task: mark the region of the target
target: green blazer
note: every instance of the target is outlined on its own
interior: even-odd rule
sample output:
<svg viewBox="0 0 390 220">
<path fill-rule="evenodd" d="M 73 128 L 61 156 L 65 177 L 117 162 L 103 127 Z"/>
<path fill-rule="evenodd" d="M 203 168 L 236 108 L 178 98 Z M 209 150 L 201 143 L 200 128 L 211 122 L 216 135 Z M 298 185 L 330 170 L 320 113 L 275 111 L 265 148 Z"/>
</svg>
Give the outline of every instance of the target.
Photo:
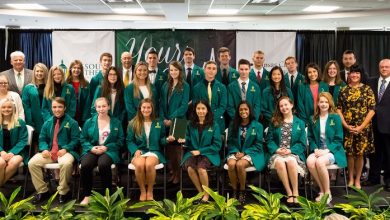
<svg viewBox="0 0 390 220">
<path fill-rule="evenodd" d="M 220 130 L 221 133 L 223 133 L 225 129 L 225 123 L 224 114 L 226 110 L 227 104 L 227 91 L 225 85 L 218 81 L 219 80 L 214 80 L 214 83 L 212 87 L 212 93 L 211 108 L 213 112 L 214 120 L 218 123 Z M 192 98 L 193 102 L 194 103 L 200 100 L 205 100 L 209 101 L 207 90 L 207 86 L 205 84 L 203 80 L 202 80 L 194 87 L 194 91 L 197 91 L 194 93 L 193 100 Z"/>
<path fill-rule="evenodd" d="M 102 85 L 103 77 L 104 79 L 103 75 L 102 70 L 99 70 L 97 74 L 91 78 L 89 86 L 90 92 L 90 97 L 94 97 L 95 93 L 96 90 L 98 86 Z"/>
<path fill-rule="evenodd" d="M 116 164 L 120 162 L 119 151 L 123 147 L 124 141 L 124 136 L 121 122 L 115 118 L 110 118 L 110 131 L 109 135 L 105 141 L 103 145 L 107 147 L 107 151 L 105 152 L 112 160 Z M 81 144 L 82 148 L 82 152 L 81 157 L 85 155 L 90 152 L 93 147 L 99 145 L 99 137 L 98 116 L 96 115 L 86 121 L 83 127 L 80 139 Z"/>
<path fill-rule="evenodd" d="M 311 86 L 307 83 L 303 83 L 305 84 L 300 85 L 298 89 L 298 95 L 296 105 L 297 103 L 297 111 L 298 117 L 305 121 L 306 125 L 308 125 L 312 119 L 312 117 L 314 114 L 314 103 L 313 96 L 310 87 Z M 328 92 L 329 88 L 327 84 L 321 81 L 319 83 L 318 90 L 318 94 L 322 92 Z"/>
<path fill-rule="evenodd" d="M 327 147 L 331 153 L 335 156 L 335 160 L 337 164 L 341 167 L 347 167 L 347 161 L 345 151 L 343 145 L 343 129 L 340 117 L 338 114 L 329 114 L 326 122 L 325 131 L 325 140 Z M 308 127 L 308 138 L 310 149 L 313 153 L 315 149 L 319 149 L 320 143 L 320 118 L 314 124 L 313 120 Z"/>
<path fill-rule="evenodd" d="M 291 135 L 290 149 L 292 153 L 298 156 L 304 163 L 306 160 L 306 155 L 305 157 L 306 147 L 306 140 L 305 123 L 301 120 L 298 117 L 294 116 L 293 121 L 293 125 Z M 281 127 L 274 127 L 271 123 L 268 130 L 267 137 L 267 141 L 268 153 L 271 155 L 275 154 L 276 150 L 279 148 L 281 139 Z"/>
<path fill-rule="evenodd" d="M 76 99 L 75 92 L 73 86 L 67 83 L 64 83 L 62 87 L 61 96 L 65 99 L 66 109 L 66 114 L 70 115 L 71 117 L 75 117 L 76 107 Z M 52 100 L 44 97 L 42 103 L 42 113 L 44 121 L 47 121 L 53 114 L 51 109 L 52 107 Z"/>
<path fill-rule="evenodd" d="M 39 133 L 42 127 L 44 120 L 43 122 L 42 107 L 40 101 L 38 89 L 35 84 L 28 84 L 28 85 L 24 87 L 22 94 L 22 100 L 25 116 L 25 120 L 28 125 L 32 126 L 35 130 L 34 132 L 35 132 Z"/>
<path fill-rule="evenodd" d="M 139 105 L 142 99 L 144 99 L 143 95 L 142 94 L 140 90 L 140 98 L 138 98 L 134 97 L 134 84 L 132 83 L 125 88 L 124 94 L 126 111 L 127 111 L 127 117 L 128 121 L 132 120 L 135 116 Z M 155 108 L 156 109 L 158 109 L 156 105 L 157 99 L 157 91 L 154 86 L 155 85 L 151 85 L 152 97 Z M 159 112 L 157 111 L 156 111 L 154 112 Z"/>
<path fill-rule="evenodd" d="M 79 143 L 80 131 L 78 124 L 71 116 L 65 114 L 60 126 L 57 136 L 58 141 L 59 149 L 65 149 L 71 154 L 72 154 L 76 161 L 79 157 L 77 152 L 77 148 Z M 45 150 L 51 150 L 52 146 L 54 129 L 55 128 L 54 119 L 54 115 L 44 122 L 41 132 L 39 136 L 39 151 L 41 152 Z"/>
<path fill-rule="evenodd" d="M 338 98 L 341 88 L 347 85 L 346 84 L 346 83 L 342 81 L 339 85 L 335 85 L 335 86 L 332 96 L 333 96 L 333 100 L 336 107 L 338 102 Z"/>
<path fill-rule="evenodd" d="M 11 146 L 7 146 L 9 147 L 13 147 L 6 153 L 12 153 L 15 155 L 19 155 L 23 157 L 24 163 L 26 165 L 29 159 L 28 150 L 29 149 L 25 146 L 28 144 L 28 134 L 26 124 L 22 119 L 18 119 L 18 122 L 13 129 L 10 130 L 10 139 Z M 5 150 L 4 149 L 3 129 L 0 125 L 0 152 Z"/>
<path fill-rule="evenodd" d="M 284 79 L 287 87 L 290 88 L 294 96 L 294 100 L 296 101 L 298 100 L 297 95 L 298 97 L 298 89 L 300 85 L 304 83 L 305 80 L 303 75 L 302 74 L 298 72 L 297 77 L 294 82 L 293 87 L 292 89 L 291 86 L 289 76 L 287 72 L 284 76 Z"/>
<path fill-rule="evenodd" d="M 214 166 L 220 166 L 220 156 L 219 152 L 222 145 L 221 134 L 218 126 L 215 122 L 211 127 L 205 128 L 200 136 L 198 129 L 192 126 L 191 123 L 188 124 L 186 134 L 186 143 L 187 151 L 184 155 L 182 159 L 182 164 L 189 158 L 192 156 L 190 151 L 195 150 L 199 150 L 201 155 L 206 156 Z"/>
<path fill-rule="evenodd" d="M 90 108 L 93 97 L 90 97 L 90 87 L 89 85 L 85 87 L 81 87 L 81 85 L 80 85 L 78 93 L 78 97 L 77 102 L 78 100 L 77 106 L 81 115 L 80 116 L 81 121 L 84 122 L 91 117 L 91 108 Z"/>
<path fill-rule="evenodd" d="M 136 136 L 133 129 L 131 125 L 128 127 L 126 141 L 127 147 L 132 157 L 137 150 L 141 150 L 143 154 L 144 153 L 149 152 L 155 153 L 158 157 L 160 163 L 166 163 L 165 157 L 161 151 L 163 146 L 167 143 L 165 135 L 165 127 L 162 121 L 156 120 L 152 122 L 149 138 L 149 147 L 147 144 L 147 140 L 144 128 L 140 137 Z"/>
<path fill-rule="evenodd" d="M 246 100 L 251 106 L 255 116 L 255 119 L 258 120 L 259 118 L 260 113 L 261 109 L 261 93 L 260 89 L 256 83 L 250 80 L 249 81 L 248 88 L 246 92 Z M 227 90 L 228 92 L 228 97 L 227 112 L 231 118 L 234 118 L 234 116 L 239 104 L 242 100 L 241 93 L 241 87 L 238 82 L 237 79 L 236 81 L 230 84 L 229 85 Z"/>
<path fill-rule="evenodd" d="M 233 124 L 232 122 L 229 128 L 227 143 L 228 149 L 228 156 L 234 154 L 238 152 L 242 152 L 247 155 L 251 157 L 254 167 L 259 171 L 263 170 L 266 164 L 263 146 L 263 126 L 257 121 L 253 120 L 250 124 L 248 128 L 247 133 L 243 145 L 241 145 L 241 141 L 240 132 L 239 128 L 237 128 L 238 133 L 233 133 Z"/>
<path fill-rule="evenodd" d="M 262 97 L 263 98 L 261 104 L 261 113 L 264 117 L 267 124 L 267 125 L 270 123 L 271 119 L 276 107 L 277 100 L 275 100 L 273 95 L 272 92 L 272 88 L 269 86 L 263 90 Z M 285 88 L 287 89 L 287 96 L 294 100 L 294 97 L 291 90 L 289 88 Z"/>
<path fill-rule="evenodd" d="M 159 91 L 160 93 L 161 89 L 165 82 L 167 82 L 167 72 L 165 72 L 160 68 L 159 67 L 157 73 L 156 78 L 154 84 L 153 83 L 156 93 L 153 94 L 156 95 L 155 100 L 156 102 L 154 104 L 156 109 L 159 109 L 158 103 L 159 105 L 160 96 Z M 156 111 L 157 113 L 159 112 L 157 111 Z"/>
<path fill-rule="evenodd" d="M 229 66 L 228 75 L 228 82 L 229 84 L 234 81 L 236 81 L 239 77 L 240 76 L 238 71 L 235 69 Z M 223 73 L 221 69 L 219 68 L 221 67 L 218 67 L 216 76 L 215 77 L 216 79 L 222 83 L 222 77 Z"/>
<path fill-rule="evenodd" d="M 168 96 L 169 85 L 167 81 L 163 86 L 160 93 L 161 95 L 159 107 L 159 111 L 160 111 L 159 115 L 161 119 L 173 120 L 175 118 L 185 118 L 188 107 L 189 97 L 190 93 L 190 89 L 189 85 L 185 82 L 183 82 L 183 90 L 179 91 L 176 87 L 172 92 L 171 96 L 170 101 L 168 106 Z"/>
<path fill-rule="evenodd" d="M 270 85 L 270 72 L 268 71 L 263 67 L 263 71 L 262 75 L 261 80 L 259 83 L 257 76 L 257 72 L 256 74 L 253 68 L 250 70 L 250 74 L 249 77 L 252 81 L 257 83 L 262 93 L 267 87 L 271 86 Z"/>
<path fill-rule="evenodd" d="M 116 100 L 115 104 L 114 109 L 113 111 L 109 110 L 109 115 L 116 118 L 121 121 L 123 121 L 127 120 L 126 115 L 126 111 L 125 106 L 122 105 L 120 101 L 121 100 Z M 91 114 L 92 116 L 96 114 L 95 104 L 95 100 L 100 97 L 102 97 L 101 94 L 101 86 L 98 86 L 95 93 L 91 106 L 90 111 L 91 109 Z"/>
</svg>

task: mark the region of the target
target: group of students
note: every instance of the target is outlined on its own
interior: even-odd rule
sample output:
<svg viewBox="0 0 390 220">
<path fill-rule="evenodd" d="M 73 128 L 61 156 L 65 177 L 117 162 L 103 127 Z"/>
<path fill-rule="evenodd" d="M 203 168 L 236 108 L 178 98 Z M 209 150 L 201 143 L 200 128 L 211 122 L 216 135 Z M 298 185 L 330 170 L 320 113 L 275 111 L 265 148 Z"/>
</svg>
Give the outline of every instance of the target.
<svg viewBox="0 0 390 220">
<path fill-rule="evenodd" d="M 69 181 L 72 174 L 74 161 L 80 160 L 81 167 L 80 172 L 84 198 L 80 204 L 88 204 L 92 186 L 92 169 L 98 165 L 104 188 L 112 188 L 111 164 L 120 163 L 120 150 L 126 147 L 130 153 L 140 191 L 140 201 L 153 200 L 153 187 L 156 175 L 155 165 L 168 162 L 171 170 L 170 182 L 179 183 L 180 167 L 184 166 L 198 191 L 203 192 L 202 185 L 208 186 L 207 170 L 213 166 L 219 166 L 222 160 L 228 164 L 228 173 L 234 196 L 245 203 L 245 168 L 253 166 L 260 172 L 266 167 L 276 170 L 286 190 L 288 204 L 297 203 L 298 189 L 298 174 L 304 175 L 308 169 L 320 188 L 319 194 L 316 200 L 320 200 L 324 194 L 329 194 L 328 203 L 331 199 L 327 165 L 336 163 L 341 167 L 347 166 L 346 151 L 348 155 L 349 184 L 360 188 L 361 160 L 363 155 L 372 150 L 372 133 L 370 124 L 375 104 L 372 90 L 361 82 L 364 71 L 357 65 L 350 67 L 347 85 L 340 80 L 339 66 L 336 61 L 327 62 L 323 78 L 317 64 L 307 64 L 305 76 L 297 72 L 297 63 L 294 57 L 288 57 L 285 61 L 288 73 L 284 74 L 279 66 L 273 67 L 269 72 L 263 68 L 264 52 L 256 51 L 253 55 L 253 69 L 249 60 L 241 59 L 238 63 L 238 71 L 229 66 L 230 50 L 224 47 L 219 50 L 219 65 L 213 61 L 207 61 L 202 68 L 194 64 L 195 51 L 189 47 L 184 50 L 184 65 L 177 61 L 170 62 L 167 73 L 157 68 L 158 56 L 157 51 L 149 51 L 146 62 L 139 62 L 133 67 L 131 53 L 125 52 L 121 55 L 122 69 L 112 67 L 112 54 L 104 53 L 100 56 L 101 70 L 88 84 L 84 77 L 82 63 L 77 59 L 70 64 L 68 77 L 60 67 L 54 66 L 48 70 L 44 64 L 39 63 L 34 66 L 30 83 L 27 76 L 30 72 L 19 64 L 25 60 L 22 52 L 11 53 L 12 69 L 0 75 L 0 100 L 7 96 L 1 107 L 0 151 L 0 184 L 4 184 L 16 171 L 16 167 L 23 160 L 27 161 L 36 193 L 34 202 L 39 202 L 49 197 L 47 184 L 43 179 L 42 166 L 57 161 L 60 165 L 58 189 L 61 203 L 69 199 Z M 185 138 L 176 140 L 167 134 L 174 118 L 185 118 L 189 120 Z M 35 128 L 39 152 L 29 160 L 24 147 L 27 142 L 26 123 Z M 227 154 L 221 159 L 222 137 L 228 127 Z M 267 126 L 266 146 L 263 146 L 263 132 Z M 209 196 L 206 192 L 199 202 L 208 202 Z M 307 139 L 310 147 L 310 154 L 306 155 Z M 20 82 L 20 74 L 24 74 L 24 82 Z M 9 82 L 16 82 L 17 86 L 8 86 Z M 186 152 L 181 158 L 183 145 Z M 344 139 L 343 130 L 348 132 Z M 77 147 L 81 143 L 81 152 Z"/>
</svg>

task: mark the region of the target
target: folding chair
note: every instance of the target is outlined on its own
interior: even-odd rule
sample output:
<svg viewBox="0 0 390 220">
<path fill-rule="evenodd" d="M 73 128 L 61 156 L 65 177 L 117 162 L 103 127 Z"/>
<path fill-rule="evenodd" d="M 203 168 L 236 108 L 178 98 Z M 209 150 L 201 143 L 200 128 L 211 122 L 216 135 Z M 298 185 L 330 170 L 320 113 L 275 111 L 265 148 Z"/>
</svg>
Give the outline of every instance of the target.
<svg viewBox="0 0 390 220">
<path fill-rule="evenodd" d="M 29 170 L 27 164 L 23 164 L 25 163 L 22 161 L 19 166 L 19 173 L 23 173 L 23 169 L 26 170 L 24 176 L 23 196 L 23 198 L 25 198 L 27 189 L 27 185 L 29 173 Z M 32 126 L 28 125 L 26 125 L 27 129 L 28 137 L 27 145 L 29 149 L 28 152 L 29 157 L 31 157 L 32 151 L 32 141 L 34 129 Z"/>
</svg>

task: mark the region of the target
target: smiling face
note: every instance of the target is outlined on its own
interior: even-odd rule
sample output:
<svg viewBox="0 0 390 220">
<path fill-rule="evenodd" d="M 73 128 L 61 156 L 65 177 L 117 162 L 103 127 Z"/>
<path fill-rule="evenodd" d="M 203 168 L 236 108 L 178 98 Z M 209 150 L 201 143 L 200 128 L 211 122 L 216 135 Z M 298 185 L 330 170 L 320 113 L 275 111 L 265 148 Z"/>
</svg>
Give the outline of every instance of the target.
<svg viewBox="0 0 390 220">
<path fill-rule="evenodd" d="M 250 114 L 250 110 L 247 104 L 245 103 L 244 103 L 240 105 L 239 108 L 239 114 L 241 118 L 245 120 L 245 119 L 249 119 Z"/>
<path fill-rule="evenodd" d="M 317 70 L 315 68 L 309 67 L 307 70 L 308 77 L 311 83 L 312 82 L 316 82 L 318 78 L 318 74 L 319 75 Z"/>
<path fill-rule="evenodd" d="M 184 62 L 189 65 L 190 65 L 194 62 L 195 58 L 195 55 L 190 51 L 185 51 L 183 55 L 184 57 Z"/>
<path fill-rule="evenodd" d="M 37 81 L 39 81 L 43 80 L 45 76 L 44 74 L 44 70 L 42 68 L 38 67 L 37 66 L 34 72 L 34 76 Z"/>
<path fill-rule="evenodd" d="M 153 110 L 152 104 L 148 102 L 144 102 L 141 106 L 141 114 L 142 114 L 144 118 L 150 118 L 151 115 Z"/>
<path fill-rule="evenodd" d="M 19 72 L 23 70 L 25 62 L 24 63 L 24 58 L 21 56 L 13 56 L 11 59 L 11 64 L 15 70 L 19 71 Z"/>
<path fill-rule="evenodd" d="M 206 65 L 204 70 L 205 74 L 205 77 L 207 81 L 211 81 L 214 80 L 217 73 L 217 65 L 213 63 L 210 63 Z"/>
<path fill-rule="evenodd" d="M 280 83 L 282 79 L 282 74 L 279 69 L 274 69 L 272 72 L 271 76 L 271 80 L 275 83 Z"/>
<path fill-rule="evenodd" d="M 128 69 L 131 67 L 132 61 L 132 55 L 129 53 L 123 53 L 121 57 L 121 61 L 122 65 L 123 68 Z"/>
<path fill-rule="evenodd" d="M 3 117 L 8 117 L 12 116 L 14 110 L 13 109 L 13 105 L 12 101 L 7 101 L 3 103 L 1 107 L 1 113 Z"/>
<path fill-rule="evenodd" d="M 64 105 L 56 101 L 53 101 L 52 104 L 52 109 L 53 115 L 57 118 L 61 118 L 65 113 L 65 109 L 66 109 Z"/>
<path fill-rule="evenodd" d="M 180 72 L 180 70 L 173 65 L 170 65 L 169 68 L 169 72 L 170 76 L 174 79 L 178 79 Z"/>
<path fill-rule="evenodd" d="M 337 74 L 337 68 L 335 64 L 334 63 L 329 66 L 327 74 L 328 74 L 329 78 L 333 79 L 336 78 Z"/>
<path fill-rule="evenodd" d="M 348 80 L 349 79 L 351 84 L 359 84 L 361 80 L 361 73 L 359 72 L 350 72 L 348 76 Z"/>
<path fill-rule="evenodd" d="M 108 56 L 103 56 L 100 62 L 101 66 L 102 69 L 104 73 L 107 71 L 112 64 L 112 58 Z"/>
<path fill-rule="evenodd" d="M 205 118 L 207 114 L 208 111 L 206 105 L 202 103 L 198 103 L 196 107 L 196 113 L 199 118 Z"/>
<path fill-rule="evenodd" d="M 80 76 L 81 70 L 81 66 L 79 64 L 75 64 L 72 68 L 71 71 L 72 77 L 77 78 Z"/>
<path fill-rule="evenodd" d="M 292 105 L 288 99 L 283 99 L 279 101 L 279 109 L 280 111 L 283 115 L 287 115 L 292 114 L 293 104 Z"/>
<path fill-rule="evenodd" d="M 63 78 L 63 76 L 62 72 L 58 69 L 57 69 L 53 71 L 53 81 L 56 83 L 61 83 L 61 82 Z"/>
<path fill-rule="evenodd" d="M 231 58 L 230 54 L 227 50 L 226 52 L 223 52 L 219 53 L 219 58 L 218 56 L 219 62 L 222 64 L 220 65 L 227 66 L 228 66 Z"/>
<path fill-rule="evenodd" d="M 135 72 L 137 78 L 142 81 L 146 79 L 148 76 L 148 70 L 147 66 L 143 65 L 139 65 Z"/>
<path fill-rule="evenodd" d="M 354 54 L 352 53 L 348 53 L 350 54 L 343 54 L 342 61 L 345 68 L 349 69 L 352 65 L 356 63 L 356 59 Z"/>
<path fill-rule="evenodd" d="M 118 78 L 117 72 L 113 69 L 111 69 L 108 74 L 108 82 L 112 85 L 113 85 L 117 82 Z"/>
<path fill-rule="evenodd" d="M 295 73 L 297 70 L 298 65 L 295 59 L 291 58 L 292 59 L 289 59 L 285 61 L 285 65 L 289 73 Z"/>
<path fill-rule="evenodd" d="M 8 89 L 8 80 L 6 76 L 5 75 L 1 75 L 0 78 L 0 92 L 4 94 L 7 93 Z"/>
<path fill-rule="evenodd" d="M 318 106 L 320 110 L 320 112 L 328 112 L 329 110 L 329 102 L 327 98 L 323 96 L 322 95 L 319 99 L 318 104 Z"/>
<path fill-rule="evenodd" d="M 109 104 L 108 104 L 106 99 L 102 98 L 103 99 L 98 99 L 95 103 L 95 108 L 98 114 L 101 115 L 107 115 L 110 108 Z"/>
<path fill-rule="evenodd" d="M 379 67 L 380 75 L 384 78 L 386 78 L 390 76 L 390 59 L 385 59 L 380 62 Z"/>
<path fill-rule="evenodd" d="M 149 66 L 151 69 L 155 69 L 157 66 L 158 62 L 158 58 L 156 54 L 152 53 L 148 54 L 147 58 L 147 62 Z"/>
</svg>

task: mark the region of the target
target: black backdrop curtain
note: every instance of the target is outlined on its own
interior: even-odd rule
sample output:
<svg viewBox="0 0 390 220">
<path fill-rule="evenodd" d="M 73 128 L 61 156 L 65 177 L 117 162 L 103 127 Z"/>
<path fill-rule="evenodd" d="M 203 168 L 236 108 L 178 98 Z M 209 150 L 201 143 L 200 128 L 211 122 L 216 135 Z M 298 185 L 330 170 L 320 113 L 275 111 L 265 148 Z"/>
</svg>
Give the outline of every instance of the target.
<svg viewBox="0 0 390 220">
<path fill-rule="evenodd" d="M 298 31 L 296 37 L 296 56 L 298 64 L 298 71 L 304 74 L 305 70 L 305 66 L 309 63 L 313 62 L 319 65 L 322 71 L 326 63 L 330 60 L 335 59 L 335 32 L 329 31 Z"/>
<path fill-rule="evenodd" d="M 0 56 L 0 71 L 3 71 L 11 68 L 10 59 L 10 53 L 11 53 L 16 50 L 21 50 L 19 33 L 12 29 L 1 29 L 0 32 L 0 49 L 1 47 Z"/>
<path fill-rule="evenodd" d="M 375 76 L 379 74 L 378 65 L 380 60 L 386 58 L 390 58 L 390 32 L 378 31 L 343 31 L 337 33 L 337 47 L 336 51 L 338 60 L 341 62 L 342 54 L 344 50 L 350 49 L 355 51 L 356 58 L 358 63 L 362 64 L 366 72 L 370 76 Z"/>
</svg>

